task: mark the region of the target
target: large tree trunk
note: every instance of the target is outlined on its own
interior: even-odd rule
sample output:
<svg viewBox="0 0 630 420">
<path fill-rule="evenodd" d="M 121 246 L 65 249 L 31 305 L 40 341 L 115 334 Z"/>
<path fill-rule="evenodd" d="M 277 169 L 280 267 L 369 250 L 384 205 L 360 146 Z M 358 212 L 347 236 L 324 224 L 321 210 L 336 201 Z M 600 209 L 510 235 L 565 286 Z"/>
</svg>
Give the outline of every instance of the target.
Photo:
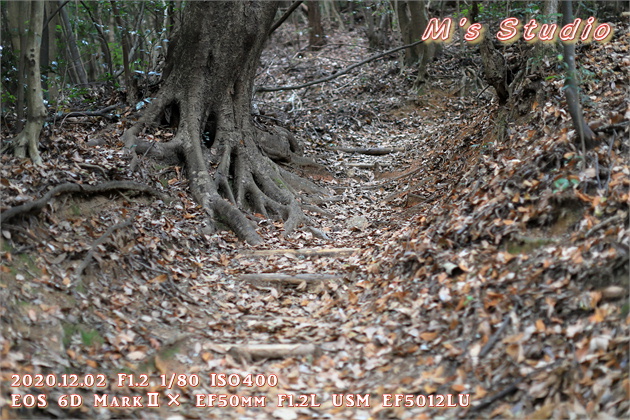
<svg viewBox="0 0 630 420">
<path fill-rule="evenodd" d="M 403 43 L 408 44 L 418 41 L 422 36 L 428 24 L 428 19 L 427 4 L 423 1 L 415 1 L 393 0 L 392 2 L 397 15 Z M 403 62 L 407 66 L 411 66 L 418 63 L 418 75 L 413 86 L 416 88 L 425 81 L 427 70 L 427 66 L 436 53 L 437 43 L 423 43 L 410 48 L 405 49 Z"/>
<path fill-rule="evenodd" d="M 297 189 L 303 189 L 314 185 L 279 167 L 271 159 L 289 162 L 301 150 L 289 132 L 278 128 L 271 133 L 255 127 L 251 119 L 250 108 L 255 74 L 266 37 L 274 18 L 277 5 L 269 1 L 251 2 L 227 2 L 190 2 L 185 5 L 182 26 L 171 47 L 169 76 L 160 92 L 137 124 L 125 132 L 124 139 L 127 147 L 142 155 L 146 152 L 150 156 L 159 159 L 184 161 L 193 196 L 209 213 L 210 221 L 218 221 L 229 226 L 240 238 L 254 244 L 262 241 L 253 225 L 239 209 L 285 219 L 285 231 L 290 231 L 305 219 L 294 194 Z M 164 110 L 171 110 L 170 115 L 179 115 L 178 133 L 167 143 L 146 143 L 136 138 L 143 124 L 154 122 L 165 114 Z"/>
</svg>

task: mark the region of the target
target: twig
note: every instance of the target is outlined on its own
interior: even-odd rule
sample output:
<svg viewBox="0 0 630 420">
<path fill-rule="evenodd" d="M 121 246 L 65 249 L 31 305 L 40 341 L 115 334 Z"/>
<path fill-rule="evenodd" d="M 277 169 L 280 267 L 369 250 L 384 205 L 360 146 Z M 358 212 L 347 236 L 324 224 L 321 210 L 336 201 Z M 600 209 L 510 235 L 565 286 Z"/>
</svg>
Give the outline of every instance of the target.
<svg viewBox="0 0 630 420">
<path fill-rule="evenodd" d="M 99 237 L 96 241 L 94 241 L 82 263 L 78 267 L 75 276 L 76 280 L 79 281 L 85 268 L 89 265 L 98 246 L 107 240 L 107 239 L 115 230 L 123 228 L 131 225 L 133 220 L 130 218 L 122 222 L 117 224 L 109 227 L 104 234 Z"/>
<path fill-rule="evenodd" d="M 56 9 L 48 18 L 44 25 L 44 27 L 47 27 L 56 14 L 64 7 L 67 6 L 65 5 L 71 1 L 69 0 L 67 0 Z"/>
<path fill-rule="evenodd" d="M 165 196 L 156 190 L 146 185 L 130 181 L 111 181 L 96 185 L 84 185 L 72 183 L 67 183 L 59 185 L 50 190 L 41 198 L 18 206 L 12 207 L 0 214 L 0 221 L 4 223 L 21 214 L 30 213 L 35 213 L 41 211 L 50 200 L 57 195 L 64 193 L 86 193 L 91 194 L 123 189 L 124 190 L 134 190 L 150 194 L 158 197 L 163 200 L 168 200 Z"/>
<path fill-rule="evenodd" d="M 605 126 L 600 127 L 593 130 L 595 132 L 611 132 L 617 129 L 623 128 L 629 125 L 630 121 L 625 121 L 617 124 L 613 124 Z"/>
<path fill-rule="evenodd" d="M 311 86 L 317 84 L 327 82 L 348 73 L 354 69 L 374 60 L 381 58 L 392 53 L 418 45 L 425 42 L 421 40 L 416 42 L 395 48 L 392 49 L 379 54 L 374 55 L 360 62 L 350 66 L 343 70 L 323 78 L 299 85 L 279 87 L 268 87 L 262 86 L 256 88 L 256 92 L 267 92 L 291 90 L 299 89 Z"/>
<path fill-rule="evenodd" d="M 586 232 L 585 237 L 586 238 L 587 238 L 595 232 L 602 228 L 603 227 L 617 221 L 623 220 L 623 218 L 619 215 L 615 215 L 597 224 L 590 229 L 590 230 Z"/>
<path fill-rule="evenodd" d="M 491 85 L 487 85 L 476 97 L 476 99 L 480 97 L 490 86 Z"/>
<path fill-rule="evenodd" d="M 506 315 L 500 327 L 495 332 L 481 350 L 478 356 L 480 359 L 486 356 L 492 349 L 501 336 L 507 328 L 510 323 L 511 319 L 509 315 Z"/>
</svg>

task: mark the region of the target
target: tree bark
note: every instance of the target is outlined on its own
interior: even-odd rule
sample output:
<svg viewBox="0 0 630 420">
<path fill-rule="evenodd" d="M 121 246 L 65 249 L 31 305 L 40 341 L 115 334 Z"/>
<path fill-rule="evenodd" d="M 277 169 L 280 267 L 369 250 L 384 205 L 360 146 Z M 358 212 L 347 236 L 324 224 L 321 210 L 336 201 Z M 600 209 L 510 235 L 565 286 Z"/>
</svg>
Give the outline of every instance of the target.
<svg viewBox="0 0 630 420">
<path fill-rule="evenodd" d="M 30 7 L 30 15 L 28 21 L 28 29 L 22 53 L 26 66 L 25 70 L 27 74 L 27 83 L 26 98 L 28 111 L 26 125 L 14 140 L 14 154 L 18 157 L 24 157 L 29 156 L 34 164 L 42 164 L 38 149 L 39 137 L 46 114 L 46 110 L 43 101 L 40 68 L 40 54 L 45 5 L 43 1 L 32 1 Z"/>
<path fill-rule="evenodd" d="M 41 55 L 41 66 L 47 70 L 43 84 L 46 99 L 50 103 L 57 99 L 57 93 L 55 79 L 55 75 L 52 69 L 52 64 L 56 59 L 56 15 L 57 5 L 52 2 L 47 2 L 45 5 L 45 24 L 43 28 Z"/>
<path fill-rule="evenodd" d="M 67 11 L 62 0 L 58 0 L 58 3 L 61 8 L 60 11 L 60 17 L 66 37 L 66 44 L 69 56 L 72 63 L 72 72 L 75 76 L 75 82 L 84 85 L 88 84 L 88 80 L 83 63 L 82 63 L 76 40 L 74 36 Z"/>
<path fill-rule="evenodd" d="M 427 5 L 422 1 L 409 1 L 409 9 L 411 16 L 413 41 L 419 40 L 427 27 L 428 19 Z M 418 75 L 414 84 L 415 87 L 424 82 L 426 77 L 428 64 L 436 53 L 437 43 L 432 42 L 430 43 L 423 43 L 417 46 L 419 59 L 418 62 Z"/>
<path fill-rule="evenodd" d="M 241 210 L 259 213 L 266 217 L 285 219 L 285 231 L 289 232 L 306 219 L 296 199 L 297 190 L 316 186 L 276 165 L 272 159 L 289 163 L 299 155 L 301 148 L 290 133 L 280 128 L 267 132 L 254 126 L 251 117 L 250 110 L 254 79 L 265 40 L 273 21 L 277 6 L 275 2 L 264 1 L 246 2 L 208 2 L 190 2 L 186 4 L 181 28 L 171 47 L 168 65 L 171 69 L 163 87 L 137 124 L 126 131 L 124 135 L 125 146 L 139 154 L 165 160 L 182 160 L 187 170 L 191 192 L 196 201 L 207 210 L 211 227 L 220 222 L 228 226 L 241 238 L 253 244 L 262 242 L 254 227 Z M 158 121 L 167 109 L 180 116 L 177 133 L 169 143 L 147 143 L 136 138 L 143 124 Z"/>
<path fill-rule="evenodd" d="M 125 83 L 128 104 L 133 104 L 137 102 L 138 98 L 136 85 L 134 83 L 130 65 L 130 44 L 131 44 L 126 26 L 122 19 L 121 12 L 118 7 L 116 1 L 111 0 L 111 3 L 114 17 L 117 25 L 120 29 L 121 33 L 121 40 L 123 59 L 123 63 Z"/>
<path fill-rule="evenodd" d="M 579 94 L 578 77 L 575 60 L 575 43 L 563 43 L 564 61 L 567 66 L 567 70 L 565 84 L 565 92 L 568 109 L 573 121 L 573 124 L 577 134 L 577 138 L 584 151 L 595 146 L 596 142 L 596 135 L 585 122 L 581 107 Z M 573 22 L 572 0 L 566 0 L 562 2 L 562 12 L 563 16 L 562 21 L 563 26 L 569 23 Z"/>
<path fill-rule="evenodd" d="M 101 18 L 101 7 L 100 3 L 94 3 L 94 14 L 87 3 L 81 2 L 91 19 L 98 34 L 98 40 L 101 46 L 101 50 L 103 54 L 105 63 L 107 67 L 107 71 L 109 75 L 109 79 L 113 81 L 114 76 L 115 77 L 112 58 L 108 43 L 108 39 L 103 30 L 105 26 Z"/>
<path fill-rule="evenodd" d="M 25 25 L 29 17 L 30 2 L 8 2 L 6 8 L 9 31 L 11 38 L 13 50 L 17 55 L 18 60 L 16 96 L 16 124 L 14 128 L 16 134 L 21 132 L 24 126 L 25 108 L 24 109 L 25 96 L 25 92 L 24 88 L 26 76 L 25 71 L 26 64 L 24 51 L 26 40 L 26 34 Z"/>
<path fill-rule="evenodd" d="M 508 87 L 507 72 L 508 71 L 505 58 L 503 56 L 494 46 L 491 37 L 485 36 L 483 40 L 480 44 L 480 51 L 484 69 L 484 74 L 486 82 L 490 85 L 494 87 L 497 94 L 500 105 L 504 105 L 508 102 L 510 95 Z"/>
<path fill-rule="evenodd" d="M 309 48 L 312 50 L 318 50 L 326 44 L 326 40 L 324 36 L 324 32 L 321 20 L 321 14 L 318 1 L 310 0 L 307 2 L 308 6 L 309 37 Z"/>
</svg>

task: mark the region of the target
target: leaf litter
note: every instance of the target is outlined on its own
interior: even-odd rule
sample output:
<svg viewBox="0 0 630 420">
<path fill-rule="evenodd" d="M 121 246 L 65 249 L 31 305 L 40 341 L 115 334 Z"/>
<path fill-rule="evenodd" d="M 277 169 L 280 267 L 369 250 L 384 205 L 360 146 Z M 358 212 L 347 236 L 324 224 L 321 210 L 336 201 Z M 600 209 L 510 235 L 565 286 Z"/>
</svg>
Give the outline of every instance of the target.
<svg viewBox="0 0 630 420">
<path fill-rule="evenodd" d="M 562 84 L 556 77 L 541 78 L 526 111 L 512 122 L 498 121 L 499 110 L 488 91 L 457 97 L 460 60 L 453 45 L 431 64 L 432 77 L 417 96 L 412 94 L 413 70 L 399 68 L 396 56 L 372 63 L 328 83 L 297 91 L 266 93 L 257 98 L 257 122 L 274 119 L 303 139 L 308 153 L 330 171 L 315 181 L 331 191 L 331 197 L 319 204 L 329 215 L 307 212 L 329 239 L 323 240 L 306 227 L 285 238 L 281 222 L 257 219 L 265 244 L 254 248 L 239 242 L 231 232 L 204 233 L 204 214 L 189 195 L 182 167 L 157 168 L 143 160 L 133 174 L 119 139 L 131 114 L 110 125 L 92 122 L 50 127 L 43 141 L 45 164 L 40 167 L 3 155 L 0 181 L 4 209 L 42 196 L 51 187 L 67 182 L 91 185 L 110 180 L 142 181 L 174 199 L 169 202 L 125 191 L 92 196 L 59 196 L 37 217 L 31 216 L 15 227 L 3 226 L 0 345 L 3 383 L 18 373 L 103 373 L 110 378 L 106 389 L 77 389 L 87 399 L 95 392 L 128 395 L 180 393 L 181 408 L 92 408 L 90 402 L 77 409 L 61 409 L 54 403 L 38 410 L 9 409 L 7 393 L 0 398 L 1 416 L 189 418 L 394 418 L 407 419 L 495 417 L 507 418 L 622 417 L 629 408 L 628 201 L 630 182 L 628 130 L 628 28 L 610 43 L 579 48 L 579 62 L 598 77 L 584 81 L 586 120 L 618 128 L 600 133 L 601 143 L 582 160 L 563 101 Z M 293 35 L 281 28 L 265 54 L 257 84 L 291 85 L 325 76 L 363 58 L 365 51 L 348 35 L 334 34 L 335 43 L 315 53 L 286 48 Z M 470 394 L 470 407 L 385 407 L 382 394 Z M 269 397 L 267 407 L 193 408 L 195 393 Z M 211 373 L 278 375 L 277 387 L 212 387 L 209 378 Z M 281 393 L 315 394 L 320 407 L 278 408 L 275 399 Z M 173 373 L 200 375 L 202 384 L 165 390 L 155 378 Z M 331 279 L 290 283 L 245 280 L 244 276 L 277 273 L 287 276 L 329 275 Z M 115 377 L 119 372 L 150 373 L 152 380 L 147 388 L 116 387 Z M 332 394 L 370 394 L 370 407 L 334 407 Z M 391 147 L 403 150 L 379 157 L 333 150 L 341 147 Z M 68 391 L 64 388 L 22 389 L 18 392 L 46 393 L 52 401 Z M 112 226 L 131 218 L 130 226 L 114 231 L 93 250 L 93 244 Z M 93 260 L 79 281 L 72 275 L 92 249 Z M 164 129 L 145 135 L 166 141 L 171 133 Z M 552 77 L 558 70 L 548 63 L 541 72 Z M 298 253 L 310 249 L 329 249 L 329 254 Z M 269 255 L 253 255 L 262 250 L 275 250 Z"/>
</svg>

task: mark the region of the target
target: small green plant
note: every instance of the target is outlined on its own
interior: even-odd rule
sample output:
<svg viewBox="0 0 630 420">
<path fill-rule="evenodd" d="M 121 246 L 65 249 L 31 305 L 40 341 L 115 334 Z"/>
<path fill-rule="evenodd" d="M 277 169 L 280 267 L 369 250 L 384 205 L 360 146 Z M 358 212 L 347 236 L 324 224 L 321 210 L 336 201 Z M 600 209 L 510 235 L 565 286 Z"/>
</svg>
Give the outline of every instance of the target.
<svg viewBox="0 0 630 420">
<path fill-rule="evenodd" d="M 70 323 L 64 323 L 63 328 L 64 333 L 63 342 L 64 346 L 67 347 L 71 344 L 72 338 L 78 334 L 81 338 L 81 342 L 86 346 L 90 347 L 94 345 L 100 345 L 104 343 L 104 339 L 97 330 L 81 325 L 74 324 Z"/>
<path fill-rule="evenodd" d="M 80 333 L 83 344 L 89 347 L 96 344 L 102 344 L 104 341 L 97 330 L 92 329 L 90 330 L 81 330 Z"/>
<path fill-rule="evenodd" d="M 579 181 L 575 179 L 560 178 L 556 180 L 555 180 L 553 184 L 554 188 L 553 192 L 555 193 L 562 192 L 568 189 L 569 188 L 579 184 Z"/>
<path fill-rule="evenodd" d="M 81 215 L 81 211 L 80 207 L 76 204 L 72 204 L 70 208 L 71 208 L 71 213 L 72 211 L 73 216 L 79 216 Z"/>
</svg>

